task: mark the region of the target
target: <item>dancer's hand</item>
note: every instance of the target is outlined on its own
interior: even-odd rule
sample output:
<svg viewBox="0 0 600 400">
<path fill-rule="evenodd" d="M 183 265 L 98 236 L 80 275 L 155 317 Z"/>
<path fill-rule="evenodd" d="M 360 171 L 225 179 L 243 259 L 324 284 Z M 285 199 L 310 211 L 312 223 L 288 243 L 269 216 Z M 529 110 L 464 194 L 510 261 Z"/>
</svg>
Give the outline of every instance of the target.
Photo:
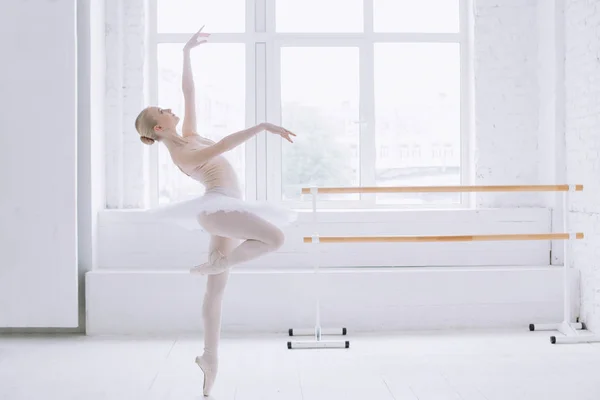
<svg viewBox="0 0 600 400">
<path fill-rule="evenodd" d="M 202 26 L 197 33 L 194 34 L 188 41 L 185 45 L 184 47 L 184 51 L 189 51 L 199 45 L 207 42 L 210 35 L 209 33 L 202 33 L 204 26 Z"/>
<path fill-rule="evenodd" d="M 291 143 L 293 143 L 291 136 L 296 136 L 295 134 L 282 127 L 269 123 L 264 123 L 263 125 L 264 129 L 270 132 L 278 135 L 285 139 Z"/>
</svg>

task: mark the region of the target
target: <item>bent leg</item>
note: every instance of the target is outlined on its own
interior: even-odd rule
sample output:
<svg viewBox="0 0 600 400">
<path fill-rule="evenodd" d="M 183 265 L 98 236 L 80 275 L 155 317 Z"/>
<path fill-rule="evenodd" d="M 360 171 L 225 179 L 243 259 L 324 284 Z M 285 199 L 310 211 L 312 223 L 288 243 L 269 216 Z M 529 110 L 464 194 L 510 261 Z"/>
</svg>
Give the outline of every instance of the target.
<svg viewBox="0 0 600 400">
<path fill-rule="evenodd" d="M 211 214 L 204 214 L 199 217 L 199 221 L 203 228 L 213 235 L 235 239 L 243 240 L 242 244 L 233 250 L 230 255 L 218 254 L 211 254 L 209 262 L 200 266 L 192 268 L 192 272 L 211 274 L 219 273 L 234 265 L 255 259 L 267 253 L 275 251 L 282 246 L 285 238 L 283 232 L 273 224 L 253 214 L 235 211 L 236 212 L 219 212 Z"/>
</svg>

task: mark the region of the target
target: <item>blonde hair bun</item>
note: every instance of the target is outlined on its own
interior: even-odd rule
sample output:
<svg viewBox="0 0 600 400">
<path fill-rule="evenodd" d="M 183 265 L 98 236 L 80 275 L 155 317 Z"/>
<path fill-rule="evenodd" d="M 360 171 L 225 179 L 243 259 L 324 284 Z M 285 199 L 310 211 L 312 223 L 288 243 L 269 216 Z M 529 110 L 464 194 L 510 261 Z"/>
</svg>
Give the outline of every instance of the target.
<svg viewBox="0 0 600 400">
<path fill-rule="evenodd" d="M 156 123 L 154 118 L 148 113 L 150 106 L 142 110 L 135 121 L 135 127 L 138 132 L 140 136 L 140 140 L 147 145 L 151 145 L 160 138 L 159 137 L 154 130 Z"/>
<path fill-rule="evenodd" d="M 141 136 L 140 137 L 141 142 L 147 145 L 151 145 L 154 144 L 155 140 L 147 137 Z"/>
</svg>

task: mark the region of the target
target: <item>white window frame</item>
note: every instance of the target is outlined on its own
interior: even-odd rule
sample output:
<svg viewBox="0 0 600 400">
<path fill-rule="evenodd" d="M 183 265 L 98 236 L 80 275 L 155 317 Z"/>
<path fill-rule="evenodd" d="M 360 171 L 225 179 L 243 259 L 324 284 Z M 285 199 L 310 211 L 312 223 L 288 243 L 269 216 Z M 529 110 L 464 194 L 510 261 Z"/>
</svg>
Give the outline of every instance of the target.
<svg viewBox="0 0 600 400">
<path fill-rule="evenodd" d="M 376 43 L 456 43 L 460 45 L 461 129 L 461 184 L 468 184 L 471 180 L 471 164 L 470 149 L 471 139 L 470 118 L 472 101 L 469 84 L 471 73 L 468 62 L 469 57 L 468 0 L 460 0 L 460 29 L 458 33 L 374 33 L 373 0 L 363 0 L 364 32 L 358 33 L 275 33 L 276 0 L 246 0 L 246 33 L 211 33 L 211 43 L 242 43 L 246 45 L 246 127 L 265 121 L 281 125 L 281 101 L 280 58 L 281 48 L 306 46 L 313 47 L 355 47 L 359 49 L 360 103 L 359 119 L 360 129 L 359 144 L 360 176 L 361 186 L 375 186 L 376 151 L 375 138 L 374 48 Z M 246 170 L 245 195 L 247 199 L 266 200 L 293 208 L 301 209 L 310 208 L 310 201 L 282 201 L 281 138 L 261 133 L 245 144 Z M 157 0 L 149 0 L 149 31 L 148 69 L 150 82 L 149 89 L 149 101 L 155 105 L 158 101 L 157 47 L 163 43 L 185 43 L 191 34 L 157 33 Z M 419 205 L 377 204 L 375 194 L 362 194 L 357 201 L 319 201 L 318 208 L 333 209 L 378 209 L 461 208 L 472 206 L 471 196 L 462 195 L 459 204 Z M 158 149 L 153 145 L 150 150 L 150 206 L 156 206 L 158 202 Z"/>
</svg>

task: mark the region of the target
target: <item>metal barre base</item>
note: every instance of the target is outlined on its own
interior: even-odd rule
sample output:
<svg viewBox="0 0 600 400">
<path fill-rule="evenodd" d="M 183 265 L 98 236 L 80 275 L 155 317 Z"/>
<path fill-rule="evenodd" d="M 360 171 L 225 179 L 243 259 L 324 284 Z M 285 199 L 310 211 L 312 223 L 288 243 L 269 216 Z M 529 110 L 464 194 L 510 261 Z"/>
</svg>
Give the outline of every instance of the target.
<svg viewBox="0 0 600 400">
<path fill-rule="evenodd" d="M 561 322 L 563 323 L 545 324 L 529 324 L 529 331 L 557 331 L 563 334 L 565 336 L 551 336 L 549 341 L 553 344 L 565 344 L 588 343 L 596 343 L 600 342 L 600 335 L 591 335 L 580 334 L 576 331 L 586 329 L 585 324 L 581 323 L 575 323 Z"/>
<path fill-rule="evenodd" d="M 288 333 L 290 337 L 291 336 L 310 336 L 315 335 L 315 328 L 311 329 L 289 329 Z M 324 328 L 320 329 L 321 334 L 326 335 L 347 335 L 347 328 L 330 328 L 328 329 Z"/>
<path fill-rule="evenodd" d="M 311 329 L 289 329 L 288 334 L 291 336 L 313 336 L 315 340 L 305 341 L 291 341 L 287 342 L 287 349 L 348 349 L 351 343 L 347 340 L 322 340 L 322 335 L 338 335 L 347 336 L 347 328 L 333 328 L 325 329 L 318 326 Z"/>
<path fill-rule="evenodd" d="M 288 349 L 347 349 L 351 346 L 349 341 L 325 341 L 315 340 L 313 341 L 296 341 L 287 343 Z"/>
</svg>

